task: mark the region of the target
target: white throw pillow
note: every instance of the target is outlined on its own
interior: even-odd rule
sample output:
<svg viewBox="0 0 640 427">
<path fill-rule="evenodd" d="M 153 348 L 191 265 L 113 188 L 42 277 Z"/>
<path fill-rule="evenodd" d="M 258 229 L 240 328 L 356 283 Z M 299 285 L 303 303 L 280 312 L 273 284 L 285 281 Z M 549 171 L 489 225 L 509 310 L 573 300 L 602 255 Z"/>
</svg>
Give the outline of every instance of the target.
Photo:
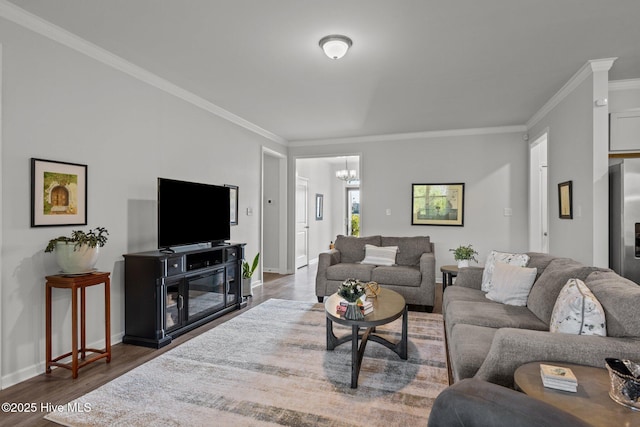
<svg viewBox="0 0 640 427">
<path fill-rule="evenodd" d="M 365 258 L 360 262 L 363 264 L 370 264 L 384 266 L 393 266 L 396 262 L 396 255 L 398 251 L 398 246 L 394 246 L 380 247 L 368 244 L 365 244 Z"/>
<path fill-rule="evenodd" d="M 483 273 L 481 288 L 482 291 L 489 292 L 492 287 L 492 275 L 497 261 L 498 262 L 523 267 L 527 265 L 529 261 L 529 256 L 525 254 L 519 254 L 507 253 L 495 251 L 491 251 L 486 261 Z"/>
<path fill-rule="evenodd" d="M 531 268 L 516 266 L 500 262 L 496 262 L 492 277 L 492 289 L 486 294 L 486 298 L 498 302 L 509 305 L 518 306 L 526 306 L 529 294 L 535 280 L 537 272 L 537 268 Z"/>
<path fill-rule="evenodd" d="M 550 322 L 550 331 L 564 333 L 582 335 L 593 335 L 606 336 L 606 322 L 604 309 L 589 288 L 579 279 L 572 278 L 568 280 L 560 292 L 558 297 L 555 303 Z"/>
</svg>

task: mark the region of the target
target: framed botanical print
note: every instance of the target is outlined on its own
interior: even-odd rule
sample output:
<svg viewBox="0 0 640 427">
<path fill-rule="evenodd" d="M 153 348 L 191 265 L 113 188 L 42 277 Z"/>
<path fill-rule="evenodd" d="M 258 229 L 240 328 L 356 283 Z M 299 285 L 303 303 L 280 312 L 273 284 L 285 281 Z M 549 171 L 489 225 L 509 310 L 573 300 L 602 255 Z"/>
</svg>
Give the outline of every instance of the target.
<svg viewBox="0 0 640 427">
<path fill-rule="evenodd" d="M 48 226 L 81 225 L 87 225 L 87 165 L 49 160 L 31 158 L 31 227 Z"/>
</svg>

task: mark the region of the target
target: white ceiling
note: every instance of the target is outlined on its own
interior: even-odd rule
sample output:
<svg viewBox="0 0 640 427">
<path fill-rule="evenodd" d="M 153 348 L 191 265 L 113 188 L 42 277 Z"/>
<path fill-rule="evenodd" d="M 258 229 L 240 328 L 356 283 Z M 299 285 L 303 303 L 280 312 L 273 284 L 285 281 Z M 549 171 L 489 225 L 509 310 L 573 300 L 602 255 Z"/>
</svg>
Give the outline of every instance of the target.
<svg viewBox="0 0 640 427">
<path fill-rule="evenodd" d="M 640 0 L 181 0 L 10 0 L 14 4 L 93 43 L 288 141 L 296 141 L 516 125 L 523 125 L 590 59 L 619 57 L 610 72 L 610 80 L 640 78 Z M 353 47 L 342 60 L 333 61 L 324 56 L 318 45 L 319 38 L 332 33 L 344 34 L 353 39 Z"/>
</svg>

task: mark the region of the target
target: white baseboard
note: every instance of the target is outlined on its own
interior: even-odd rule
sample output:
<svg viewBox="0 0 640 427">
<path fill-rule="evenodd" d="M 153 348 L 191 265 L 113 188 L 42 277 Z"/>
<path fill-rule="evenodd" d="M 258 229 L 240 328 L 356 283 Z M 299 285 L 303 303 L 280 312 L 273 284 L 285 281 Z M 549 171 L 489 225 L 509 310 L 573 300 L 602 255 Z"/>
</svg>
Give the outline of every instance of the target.
<svg viewBox="0 0 640 427">
<path fill-rule="evenodd" d="M 45 360 L 38 363 L 2 377 L 2 389 L 5 389 L 11 386 L 45 373 L 46 365 Z M 100 349 L 105 347 L 105 340 L 101 338 L 101 340 L 88 344 L 86 348 L 95 348 Z M 112 346 L 121 342 L 125 332 L 122 332 L 111 336 L 111 344 Z M 52 369 L 59 369 L 56 367 L 52 367 Z M 81 375 L 81 369 L 78 374 Z"/>
</svg>

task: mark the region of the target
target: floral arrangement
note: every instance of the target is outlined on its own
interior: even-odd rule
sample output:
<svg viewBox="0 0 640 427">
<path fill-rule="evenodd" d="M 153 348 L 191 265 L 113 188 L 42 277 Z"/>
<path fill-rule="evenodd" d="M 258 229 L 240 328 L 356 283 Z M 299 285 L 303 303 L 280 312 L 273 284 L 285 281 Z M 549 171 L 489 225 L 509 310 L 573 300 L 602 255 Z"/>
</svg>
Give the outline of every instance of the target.
<svg viewBox="0 0 640 427">
<path fill-rule="evenodd" d="M 358 280 L 353 278 L 349 278 L 343 282 L 338 290 L 337 294 L 351 304 L 357 302 L 360 297 L 365 294 L 365 286 Z"/>
<path fill-rule="evenodd" d="M 472 260 L 478 262 L 475 256 L 479 253 L 474 249 L 473 249 L 471 243 L 467 246 L 462 245 L 454 249 L 449 249 L 449 251 L 454 252 L 454 258 L 456 261 L 463 260 Z"/>
</svg>

